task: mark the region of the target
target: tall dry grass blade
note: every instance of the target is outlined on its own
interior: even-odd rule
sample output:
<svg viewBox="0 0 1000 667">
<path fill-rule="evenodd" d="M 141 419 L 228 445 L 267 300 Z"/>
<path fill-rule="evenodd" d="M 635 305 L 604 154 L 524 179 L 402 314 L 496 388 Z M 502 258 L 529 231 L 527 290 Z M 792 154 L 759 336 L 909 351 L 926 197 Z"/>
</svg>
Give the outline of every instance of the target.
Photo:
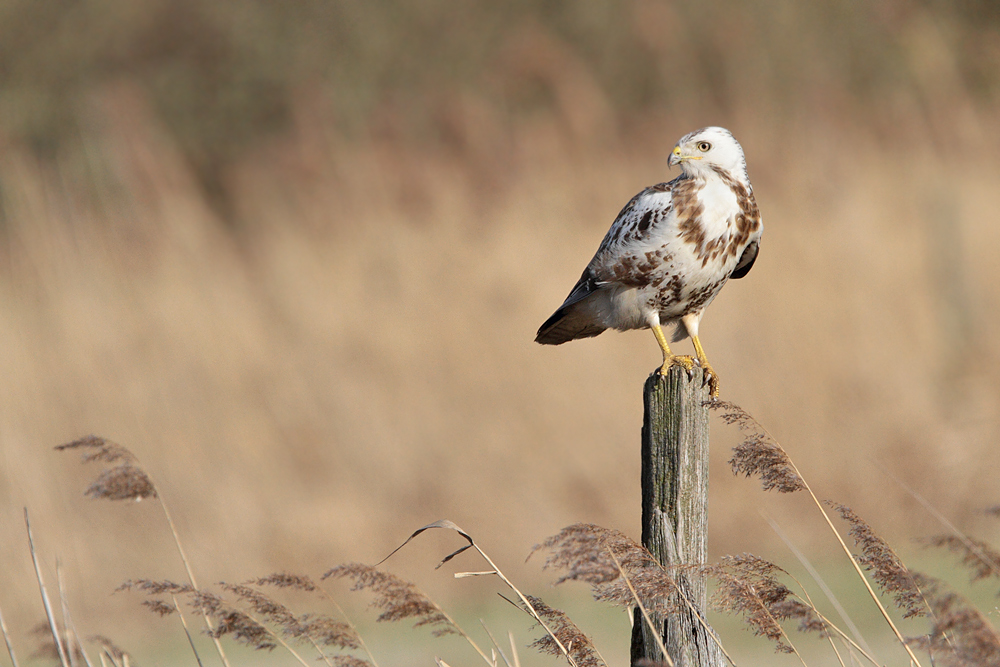
<svg viewBox="0 0 1000 667">
<path fill-rule="evenodd" d="M 516 645 L 512 631 L 508 631 L 508 636 L 512 655 L 512 659 L 514 663 L 514 667 L 521 667 Z"/>
<path fill-rule="evenodd" d="M 861 648 L 841 630 L 833 624 L 820 612 L 812 601 L 807 591 L 798 580 L 787 572 L 782 572 L 794 581 L 803 592 L 804 598 L 793 594 L 794 598 L 789 598 L 775 604 L 771 608 L 773 614 L 779 619 L 798 620 L 799 624 L 798 630 L 803 633 L 816 633 L 821 638 L 827 640 L 841 665 L 845 667 L 843 659 L 834 641 L 834 636 L 843 640 L 848 648 Z M 879 665 L 874 659 L 869 658 L 873 665 Z"/>
<path fill-rule="evenodd" d="M 197 591 L 198 587 L 192 567 L 183 547 L 175 524 L 165 502 L 157 492 L 156 497 L 162 510 L 163 514 L 172 534 L 176 548 L 183 564 L 191 586 Z M 229 661 L 221 644 L 208 614 L 203 613 L 203 619 L 209 634 L 212 638 L 218 654 L 225 667 L 230 667 Z"/>
<path fill-rule="evenodd" d="M 94 635 L 87 638 L 91 641 L 101 645 L 102 651 L 101 655 L 106 655 L 115 665 L 119 666 L 123 665 L 128 654 L 111 640 L 103 635 Z"/>
<path fill-rule="evenodd" d="M 0 612 L 0 632 L 2 632 L 7 650 L 9 656 L 13 667 L 19 667 L 14 648 L 10 639 L 9 633 L 1 609 Z"/>
<path fill-rule="evenodd" d="M 64 667 L 69 667 L 69 664 L 55 619 L 44 582 L 33 539 L 33 535 L 30 524 L 29 514 L 26 506 L 24 509 L 24 515 L 30 551 L 46 615 L 53 640 L 57 650 L 61 665 Z"/>
<path fill-rule="evenodd" d="M 376 567 L 383 563 L 404 547 L 415 538 L 426 531 L 435 528 L 443 528 L 456 532 L 468 541 L 468 544 L 449 554 L 440 561 L 436 567 L 439 568 L 443 565 L 462 553 L 471 548 L 475 547 L 475 543 L 472 537 L 450 520 L 445 519 L 433 522 L 422 527 L 413 532 L 406 540 L 391 552 L 376 565 Z"/>
<path fill-rule="evenodd" d="M 883 605 L 862 571 L 860 565 L 853 556 L 839 532 L 833 525 L 832 521 L 813 492 L 809 489 L 810 496 L 821 512 L 845 553 L 851 562 L 856 573 L 861 580 L 870 596 L 879 610 L 883 618 L 890 627 L 897 639 L 901 644 L 911 660 L 917 667 L 921 667 L 921 664 L 900 632 Z"/>
<path fill-rule="evenodd" d="M 776 618 L 799 621 L 798 630 L 802 633 L 815 633 L 822 639 L 826 639 L 834 653 L 841 667 L 846 667 L 840 652 L 834 640 L 835 633 L 834 629 L 808 598 L 804 600 L 796 597 L 787 599 L 772 606 L 771 609 Z M 840 633 L 838 638 L 844 634 Z"/>
<path fill-rule="evenodd" d="M 489 628 L 483 620 L 484 619 L 479 619 L 484 631 L 486 632 L 492 643 L 495 650 L 500 656 L 504 663 L 508 667 L 512 667 L 511 663 Z M 497 664 L 494 656 L 493 662 L 494 666 Z"/>
<path fill-rule="evenodd" d="M 814 580 L 827 598 L 851 633 L 863 654 L 877 664 L 870 656 L 871 650 L 860 631 L 838 599 L 835 594 L 809 560 L 791 541 L 773 518 L 762 512 L 772 529 L 785 544 Z M 800 583 L 800 588 L 807 594 L 805 589 Z"/>
<path fill-rule="evenodd" d="M 652 620 L 649 613 L 621 565 L 621 564 L 609 548 L 608 553 L 615 563 L 619 571 L 621 577 L 624 581 L 641 613 L 642 616 L 652 634 L 657 645 L 669 667 L 674 667 L 674 663 L 663 641 L 661 633 Z"/>
<path fill-rule="evenodd" d="M 69 631 L 72 635 L 76 646 L 84 660 L 84 663 L 89 667 L 93 667 L 93 665 L 83 643 L 80 638 L 74 626 Z"/>
<path fill-rule="evenodd" d="M 62 626 L 64 629 L 64 637 L 66 653 L 71 667 L 78 667 L 77 653 L 83 648 L 76 639 L 68 620 L 67 602 L 64 592 L 64 585 L 60 561 L 57 556 L 56 563 L 57 591 L 59 596 L 60 605 L 62 614 Z"/>
<path fill-rule="evenodd" d="M 772 528 L 785 543 L 824 592 L 831 603 L 838 611 L 842 619 L 855 636 L 853 639 L 819 611 L 805 587 L 795 577 L 789 576 L 796 583 L 803 594 L 810 613 L 801 617 L 799 630 L 804 632 L 819 631 L 827 636 L 839 660 L 843 665 L 843 660 L 833 641 L 833 635 L 838 636 L 851 652 L 852 658 L 855 651 L 875 666 L 879 667 L 879 663 L 872 657 L 870 647 L 861 645 L 857 640 L 864 640 L 859 631 L 819 573 L 815 569 L 809 560 L 787 537 L 775 521 L 762 512 Z M 819 626 L 808 617 L 813 614 L 819 621 Z"/>
<path fill-rule="evenodd" d="M 172 594 L 171 597 L 173 605 L 173 609 L 177 612 L 187 639 L 190 647 L 196 659 L 196 661 L 199 667 L 203 667 L 203 665 L 184 615 L 178 603 L 176 596 Z"/>
<path fill-rule="evenodd" d="M 779 617 L 799 620 L 799 632 L 814 632 L 830 640 L 833 649 L 841 661 L 840 653 L 832 641 L 834 636 L 838 637 L 851 652 L 853 657 L 854 652 L 870 662 L 874 667 L 879 667 L 881 664 L 842 630 L 821 613 L 810 600 L 800 598 L 796 600 L 788 600 L 775 606 L 774 610 Z"/>
<path fill-rule="evenodd" d="M 183 547 L 175 524 L 165 503 L 152 479 L 139 464 L 138 458 L 127 448 L 112 441 L 95 435 L 89 435 L 54 448 L 59 451 L 74 449 L 84 449 L 83 463 L 94 462 L 115 463 L 121 461 L 119 465 L 104 471 L 84 493 L 98 499 L 140 501 L 148 497 L 156 498 L 171 532 L 173 539 L 191 585 L 197 591 L 198 587 L 192 568 Z M 208 632 L 225 667 L 231 667 L 220 642 L 214 632 L 214 628 L 208 615 L 202 614 Z"/>
<path fill-rule="evenodd" d="M 490 557 L 478 546 L 470 535 L 451 521 L 446 519 L 433 522 L 417 530 L 402 544 L 391 552 L 382 562 L 386 560 L 402 548 L 418 535 L 432 528 L 442 528 L 456 532 L 468 541 L 468 545 L 448 555 L 439 563 L 438 567 L 470 548 L 474 548 L 489 565 L 494 573 L 516 594 L 527 611 L 536 621 L 553 639 L 566 659 L 575 667 L 575 662 L 567 649 L 555 635 L 529 601 L 527 596 L 516 587 L 496 565 Z"/>
<path fill-rule="evenodd" d="M 87 667 L 93 667 L 93 666 L 84 646 L 80 639 L 70 614 L 68 599 L 66 594 L 62 569 L 60 560 L 56 559 L 56 566 L 57 582 L 62 614 L 63 625 L 66 630 L 67 638 L 67 643 L 71 637 L 75 644 L 69 646 L 67 653 L 69 657 L 71 665 L 75 667 L 77 663 L 76 654 L 82 656 Z"/>
<path fill-rule="evenodd" d="M 806 490 L 847 557 L 880 613 L 913 663 L 918 667 L 923 667 L 893 621 L 842 537 L 820 501 L 785 451 L 764 427 L 746 411 L 735 404 L 719 401 L 709 403 L 711 409 L 723 408 L 729 410 L 722 416 L 727 424 L 735 424 L 742 430 L 750 430 L 751 434 L 733 452 L 740 451 L 734 457 L 740 465 L 734 465 L 734 473 L 743 472 L 748 475 L 759 474 L 766 490 L 776 489 L 780 492 L 788 492 L 802 489 Z"/>
</svg>

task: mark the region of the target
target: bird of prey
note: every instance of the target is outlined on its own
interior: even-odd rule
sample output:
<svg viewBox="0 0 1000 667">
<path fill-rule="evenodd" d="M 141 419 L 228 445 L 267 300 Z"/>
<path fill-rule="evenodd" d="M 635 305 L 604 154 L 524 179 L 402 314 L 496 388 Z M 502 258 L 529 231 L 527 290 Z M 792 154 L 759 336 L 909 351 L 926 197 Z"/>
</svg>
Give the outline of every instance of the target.
<svg viewBox="0 0 1000 667">
<path fill-rule="evenodd" d="M 703 312 L 730 278 L 739 279 L 749 272 L 757 256 L 762 232 L 762 223 L 747 172 L 743 149 L 730 132 L 722 127 L 707 127 L 683 136 L 673 149 L 667 165 L 679 165 L 682 173 L 672 181 L 648 187 L 631 199 L 618 215 L 596 253 L 561 307 L 539 328 L 535 341 L 555 345 L 576 339 L 596 336 L 610 327 L 619 331 L 650 328 L 663 352 L 662 375 L 674 364 L 691 371 L 695 362 L 691 357 L 673 355 L 661 326 L 674 325 L 673 343 L 690 336 L 713 397 L 718 396 L 720 380 L 708 361 L 698 335 Z"/>
</svg>

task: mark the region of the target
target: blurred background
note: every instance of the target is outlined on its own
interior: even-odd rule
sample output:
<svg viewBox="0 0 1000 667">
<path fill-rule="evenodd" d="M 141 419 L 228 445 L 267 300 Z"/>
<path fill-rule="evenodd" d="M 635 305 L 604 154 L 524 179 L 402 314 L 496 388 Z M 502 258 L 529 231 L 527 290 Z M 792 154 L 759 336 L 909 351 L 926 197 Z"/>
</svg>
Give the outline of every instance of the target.
<svg viewBox="0 0 1000 667">
<path fill-rule="evenodd" d="M 747 408 L 783 444 L 818 494 L 852 506 L 907 558 L 925 558 L 910 539 L 942 528 L 891 476 L 902 479 L 965 531 L 995 541 L 1000 525 L 981 511 L 1000 502 L 1000 259 L 1000 6 L 990 0 L 894 0 L 867 2 L 588 0 L 425 2 L 382 1 L 6 0 L 0 8 L 0 604 L 16 638 L 43 619 L 24 534 L 22 507 L 28 506 L 48 576 L 57 556 L 82 634 L 104 633 L 138 652 L 173 626 L 141 610 L 135 596 L 109 593 L 127 578 L 184 579 L 158 507 L 84 499 L 82 493 L 99 471 L 52 447 L 93 432 L 130 448 L 159 485 L 201 581 L 240 580 L 282 569 L 316 575 L 343 561 L 377 562 L 417 527 L 444 517 L 461 524 L 519 582 L 542 590 L 554 578 L 524 558 L 533 545 L 576 520 L 597 523 L 639 537 L 639 439 L 642 383 L 661 357 L 648 332 L 614 333 L 556 348 L 533 344 L 534 331 L 564 299 L 622 205 L 643 186 L 673 178 L 665 160 L 679 136 L 705 125 L 724 125 L 741 141 L 766 226 L 762 252 L 750 276 L 726 287 L 702 321 L 702 340 L 722 380 L 722 396 Z M 820 563 L 836 549 L 804 498 L 762 494 L 756 481 L 733 477 L 725 461 L 740 434 L 713 420 L 711 556 L 749 551 L 790 566 L 794 559 L 760 513 L 774 518 L 799 548 Z M 430 535 L 388 564 L 446 604 L 496 606 L 483 587 L 431 568 L 460 542 L 452 535 Z M 470 556 L 456 569 L 482 569 Z"/>
</svg>

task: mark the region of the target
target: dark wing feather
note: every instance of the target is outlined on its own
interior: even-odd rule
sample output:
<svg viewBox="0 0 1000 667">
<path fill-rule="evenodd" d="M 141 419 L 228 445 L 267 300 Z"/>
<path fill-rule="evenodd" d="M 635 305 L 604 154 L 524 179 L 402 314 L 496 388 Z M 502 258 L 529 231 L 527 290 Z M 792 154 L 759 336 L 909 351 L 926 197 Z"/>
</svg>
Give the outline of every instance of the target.
<svg viewBox="0 0 1000 667">
<path fill-rule="evenodd" d="M 559 344 L 573 339 L 596 336 L 606 329 L 583 315 L 575 306 L 599 289 L 599 283 L 589 268 L 584 270 L 583 274 L 560 308 L 542 324 L 537 333 L 535 341 L 544 344 Z"/>
<path fill-rule="evenodd" d="M 589 267 L 583 271 L 583 273 L 578 281 L 569 294 L 560 308 L 561 310 L 581 301 L 598 290 L 600 283 Z"/>
<path fill-rule="evenodd" d="M 746 247 L 730 277 L 733 279 L 739 279 L 748 274 L 756 259 L 759 251 L 759 241 L 755 240 Z"/>
</svg>

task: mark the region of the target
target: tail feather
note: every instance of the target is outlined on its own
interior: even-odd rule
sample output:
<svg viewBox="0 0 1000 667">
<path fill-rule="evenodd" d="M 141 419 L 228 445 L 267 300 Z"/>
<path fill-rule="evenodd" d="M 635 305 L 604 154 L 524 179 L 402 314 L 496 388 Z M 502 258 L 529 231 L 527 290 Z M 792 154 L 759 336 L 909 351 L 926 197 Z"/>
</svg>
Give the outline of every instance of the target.
<svg viewBox="0 0 1000 667">
<path fill-rule="evenodd" d="M 580 338 L 594 337 L 605 331 L 606 327 L 596 323 L 573 304 L 568 307 L 557 310 L 538 330 L 535 340 L 539 344 L 556 345 Z"/>
</svg>

